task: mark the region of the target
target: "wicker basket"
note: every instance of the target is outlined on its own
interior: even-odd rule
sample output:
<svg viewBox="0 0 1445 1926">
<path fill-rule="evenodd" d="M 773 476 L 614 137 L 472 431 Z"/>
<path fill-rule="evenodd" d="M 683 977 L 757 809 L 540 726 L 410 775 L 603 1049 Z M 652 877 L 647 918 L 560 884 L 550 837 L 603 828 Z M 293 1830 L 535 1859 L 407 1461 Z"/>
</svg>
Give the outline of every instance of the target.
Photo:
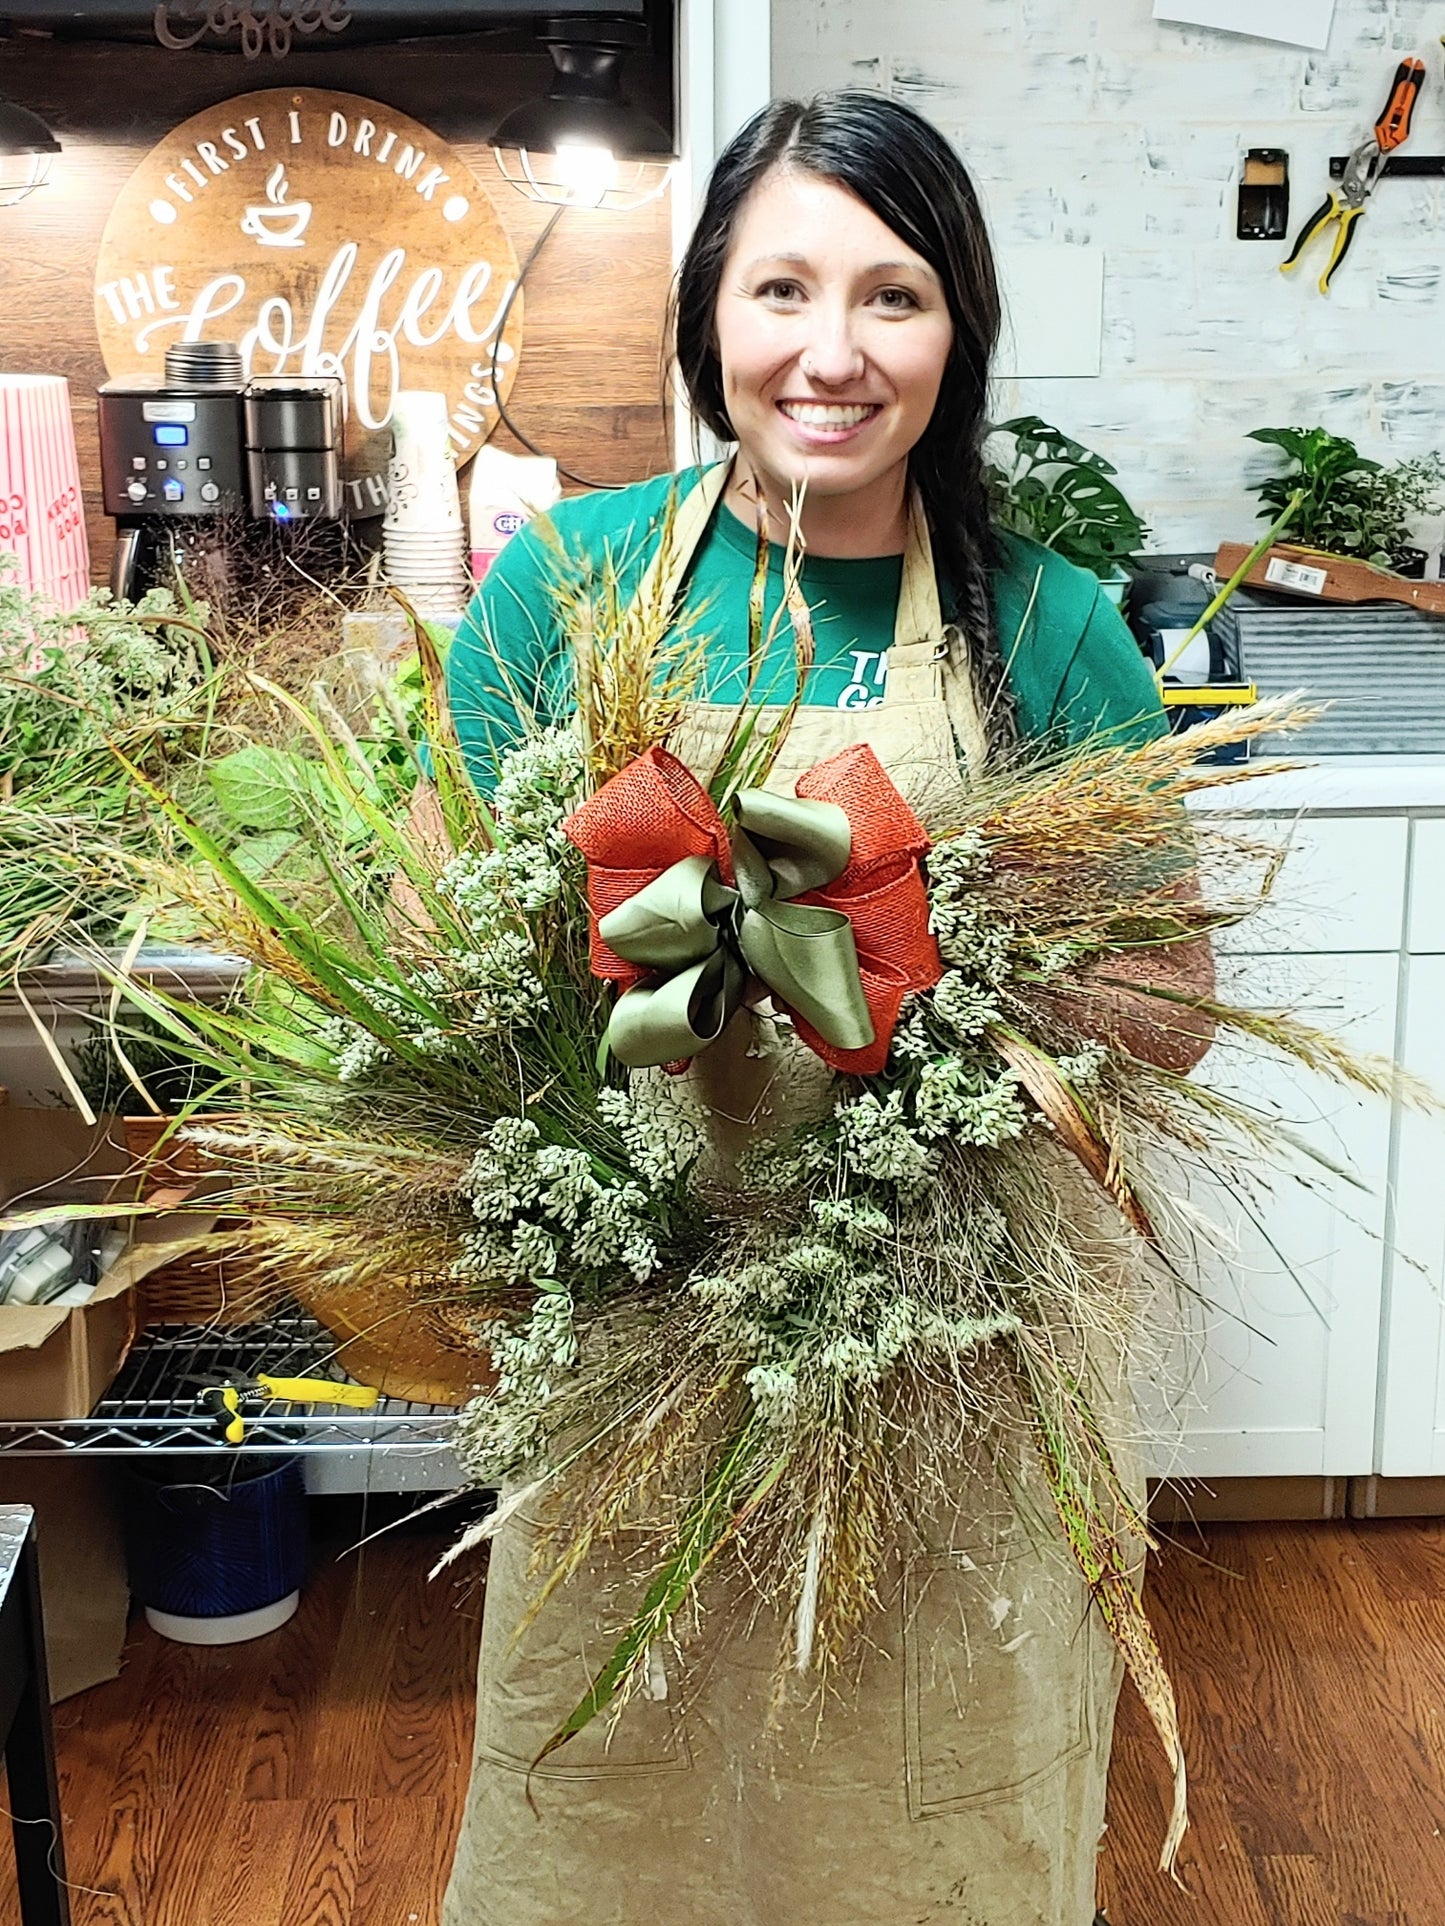
<svg viewBox="0 0 1445 1926">
<path fill-rule="evenodd" d="M 178 1259 L 151 1272 L 136 1287 L 136 1328 L 160 1325 L 204 1325 L 230 1329 L 257 1322 L 270 1313 L 285 1294 L 280 1285 L 268 1280 L 258 1281 L 227 1247 L 227 1232 L 238 1229 L 238 1220 L 221 1218 L 214 1226 L 215 1248 Z M 174 1129 L 174 1118 L 148 1115 L 123 1118 L 126 1145 L 143 1195 L 151 1202 L 163 1202 L 166 1192 L 175 1192 L 177 1203 L 192 1194 L 208 1172 L 207 1158 L 197 1146 L 165 1133 Z"/>
<path fill-rule="evenodd" d="M 386 1287 L 353 1288 L 319 1283 L 300 1272 L 259 1280 L 235 1248 L 240 1220 L 221 1218 L 215 1226 L 215 1248 L 165 1264 L 142 1280 L 136 1288 L 136 1326 L 199 1325 L 227 1329 L 261 1322 L 284 1301 L 298 1302 L 336 1338 L 337 1358 L 351 1377 L 396 1398 L 439 1406 L 459 1406 L 496 1381 L 487 1352 L 476 1349 L 446 1305 L 427 1302 L 414 1281 L 403 1278 Z M 169 1189 L 178 1203 L 195 1192 L 212 1168 L 203 1150 L 174 1136 L 162 1143 L 175 1120 L 165 1117 L 125 1117 L 125 1141 L 144 1195 L 156 1202 Z"/>
</svg>

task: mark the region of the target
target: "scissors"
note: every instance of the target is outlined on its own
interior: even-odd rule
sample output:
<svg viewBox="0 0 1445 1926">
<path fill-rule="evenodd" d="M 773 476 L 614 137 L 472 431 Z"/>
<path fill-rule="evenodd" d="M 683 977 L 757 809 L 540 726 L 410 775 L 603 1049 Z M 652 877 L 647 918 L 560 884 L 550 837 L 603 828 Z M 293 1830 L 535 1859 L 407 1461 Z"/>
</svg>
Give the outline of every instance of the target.
<svg viewBox="0 0 1445 1926">
<path fill-rule="evenodd" d="M 1353 150 L 1346 162 L 1339 192 L 1328 190 L 1325 200 L 1303 227 L 1288 258 L 1280 266 L 1285 273 L 1295 268 L 1309 243 L 1332 224 L 1338 223 L 1332 250 L 1319 281 L 1320 292 L 1328 295 L 1333 275 L 1347 255 L 1359 221 L 1383 171 L 1389 154 L 1405 142 L 1426 70 L 1424 61 L 1413 57 L 1400 62 L 1387 103 L 1372 132 Z"/>
<path fill-rule="evenodd" d="M 256 1400 L 265 1403 L 281 1401 L 342 1406 L 360 1410 L 375 1408 L 380 1396 L 378 1388 L 317 1378 L 284 1378 L 265 1373 L 199 1373 L 190 1380 L 203 1386 L 197 1399 L 211 1415 L 226 1443 L 238 1446 L 244 1442 L 245 1426 L 242 1405 Z"/>
</svg>

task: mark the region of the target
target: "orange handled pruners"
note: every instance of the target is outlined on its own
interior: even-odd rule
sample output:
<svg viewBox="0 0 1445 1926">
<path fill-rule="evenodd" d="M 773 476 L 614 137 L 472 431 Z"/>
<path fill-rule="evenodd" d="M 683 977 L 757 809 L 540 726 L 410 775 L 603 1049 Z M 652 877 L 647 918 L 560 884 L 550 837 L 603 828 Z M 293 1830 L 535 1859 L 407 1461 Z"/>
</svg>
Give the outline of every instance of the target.
<svg viewBox="0 0 1445 1926">
<path fill-rule="evenodd" d="M 1426 70 L 1423 60 L 1412 58 L 1400 62 L 1387 103 L 1370 135 L 1353 150 L 1346 163 L 1339 192 L 1332 189 L 1302 229 L 1288 258 L 1281 265 L 1281 271 L 1291 272 L 1314 237 L 1333 224 L 1337 224 L 1332 250 L 1319 282 L 1320 292 L 1328 295 L 1333 276 L 1348 252 L 1359 220 L 1377 184 L 1389 154 L 1406 140 Z"/>
</svg>

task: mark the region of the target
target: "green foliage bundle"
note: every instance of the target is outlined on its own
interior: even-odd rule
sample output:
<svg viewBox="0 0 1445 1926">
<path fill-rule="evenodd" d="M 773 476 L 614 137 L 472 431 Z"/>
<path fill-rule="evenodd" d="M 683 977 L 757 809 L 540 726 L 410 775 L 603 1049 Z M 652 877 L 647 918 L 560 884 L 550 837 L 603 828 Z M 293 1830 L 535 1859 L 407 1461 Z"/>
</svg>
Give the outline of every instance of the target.
<svg viewBox="0 0 1445 1926">
<path fill-rule="evenodd" d="M 208 759 L 204 770 L 206 794 L 198 810 L 222 834 L 235 861 L 251 875 L 301 885 L 320 879 L 316 833 L 319 824 L 325 840 L 339 839 L 352 861 L 360 866 L 369 848 L 379 854 L 371 825 L 333 780 L 312 741 L 283 702 L 259 703 L 257 696 L 285 694 L 278 687 L 253 674 L 246 678 L 253 698 L 245 709 L 250 727 L 228 729 L 228 737 L 243 736 L 239 746 Z M 404 814 L 415 786 L 425 773 L 422 751 L 424 694 L 419 657 L 415 653 L 393 671 L 368 663 L 362 713 L 347 721 L 322 680 L 313 679 L 309 691 L 311 711 L 324 716 L 343 757 L 349 780 L 389 819 Z M 268 711 L 272 721 L 270 732 L 261 728 Z"/>
<path fill-rule="evenodd" d="M 1302 498 L 1289 523 L 1288 540 L 1304 546 L 1394 569 L 1407 557 L 1413 516 L 1438 514 L 1445 509 L 1445 456 L 1432 454 L 1385 465 L 1362 456 L 1353 441 L 1319 428 L 1261 428 L 1248 438 L 1279 449 L 1289 459 L 1286 471 L 1254 485 L 1261 502 L 1259 520 L 1273 520 L 1297 492 Z"/>
<path fill-rule="evenodd" d="M 12 558 L 0 556 L 0 969 L 7 972 L 27 957 L 39 957 L 64 930 L 72 940 L 111 941 L 133 899 L 133 884 L 105 855 L 107 846 L 135 849 L 147 838 L 146 812 L 137 802 L 131 778 L 115 759 L 117 746 L 135 767 L 173 782 L 201 746 L 208 725 L 210 664 L 201 621 L 179 610 L 168 592 L 156 589 L 132 607 L 97 589 L 78 609 L 59 615 L 15 582 Z"/>
<path fill-rule="evenodd" d="M 59 615 L 15 582 L 12 557 L 0 556 L 0 776 L 12 793 L 48 779 L 56 768 L 81 758 L 91 770 L 113 772 L 107 739 L 124 738 L 139 761 L 157 767 L 185 741 L 196 720 L 195 698 L 210 668 L 199 623 L 181 614 L 167 590 L 153 589 L 135 606 L 116 601 L 107 590 L 96 590 L 75 610 Z"/>
<path fill-rule="evenodd" d="M 286 883 L 300 907 L 325 874 L 314 831 L 320 821 L 359 867 L 376 845 L 372 829 L 333 782 L 309 737 L 253 665 L 267 654 L 235 608 L 216 618 L 209 607 L 155 587 L 133 606 L 98 589 L 77 609 L 59 615 L 20 587 L 0 556 L 0 971 L 41 960 L 59 942 L 74 948 L 114 945 L 144 912 L 157 930 L 184 939 L 200 928 L 185 899 L 145 885 L 144 858 L 170 861 L 174 840 L 137 781 L 160 779 L 250 874 Z M 318 649 L 339 639 L 335 597 L 326 603 L 328 632 L 316 612 L 325 598 L 312 589 L 297 616 L 291 603 L 271 602 L 300 625 L 294 663 L 273 643 L 279 665 L 303 672 L 310 705 L 326 717 L 352 779 L 387 817 L 403 814 L 423 770 L 423 681 L 416 654 L 393 670 L 374 663 L 338 675 L 351 721 L 331 693 Z M 217 668 L 212 631 L 233 660 Z M 269 603 L 251 611 L 260 623 Z"/>
</svg>

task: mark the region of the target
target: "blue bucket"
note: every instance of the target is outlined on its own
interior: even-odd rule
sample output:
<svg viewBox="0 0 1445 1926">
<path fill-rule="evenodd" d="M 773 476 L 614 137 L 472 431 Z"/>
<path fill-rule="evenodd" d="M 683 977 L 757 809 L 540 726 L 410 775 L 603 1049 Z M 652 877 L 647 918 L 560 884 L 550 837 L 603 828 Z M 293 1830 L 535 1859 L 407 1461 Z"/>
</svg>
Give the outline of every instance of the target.
<svg viewBox="0 0 1445 1926">
<path fill-rule="evenodd" d="M 213 1644 L 238 1642 L 274 1629 L 294 1614 L 309 1564 L 309 1519 L 301 1460 L 230 1456 L 218 1461 L 209 1457 L 159 1459 L 153 1464 L 121 1467 L 122 1517 L 130 1587 L 155 1629 L 182 1642 Z"/>
</svg>

